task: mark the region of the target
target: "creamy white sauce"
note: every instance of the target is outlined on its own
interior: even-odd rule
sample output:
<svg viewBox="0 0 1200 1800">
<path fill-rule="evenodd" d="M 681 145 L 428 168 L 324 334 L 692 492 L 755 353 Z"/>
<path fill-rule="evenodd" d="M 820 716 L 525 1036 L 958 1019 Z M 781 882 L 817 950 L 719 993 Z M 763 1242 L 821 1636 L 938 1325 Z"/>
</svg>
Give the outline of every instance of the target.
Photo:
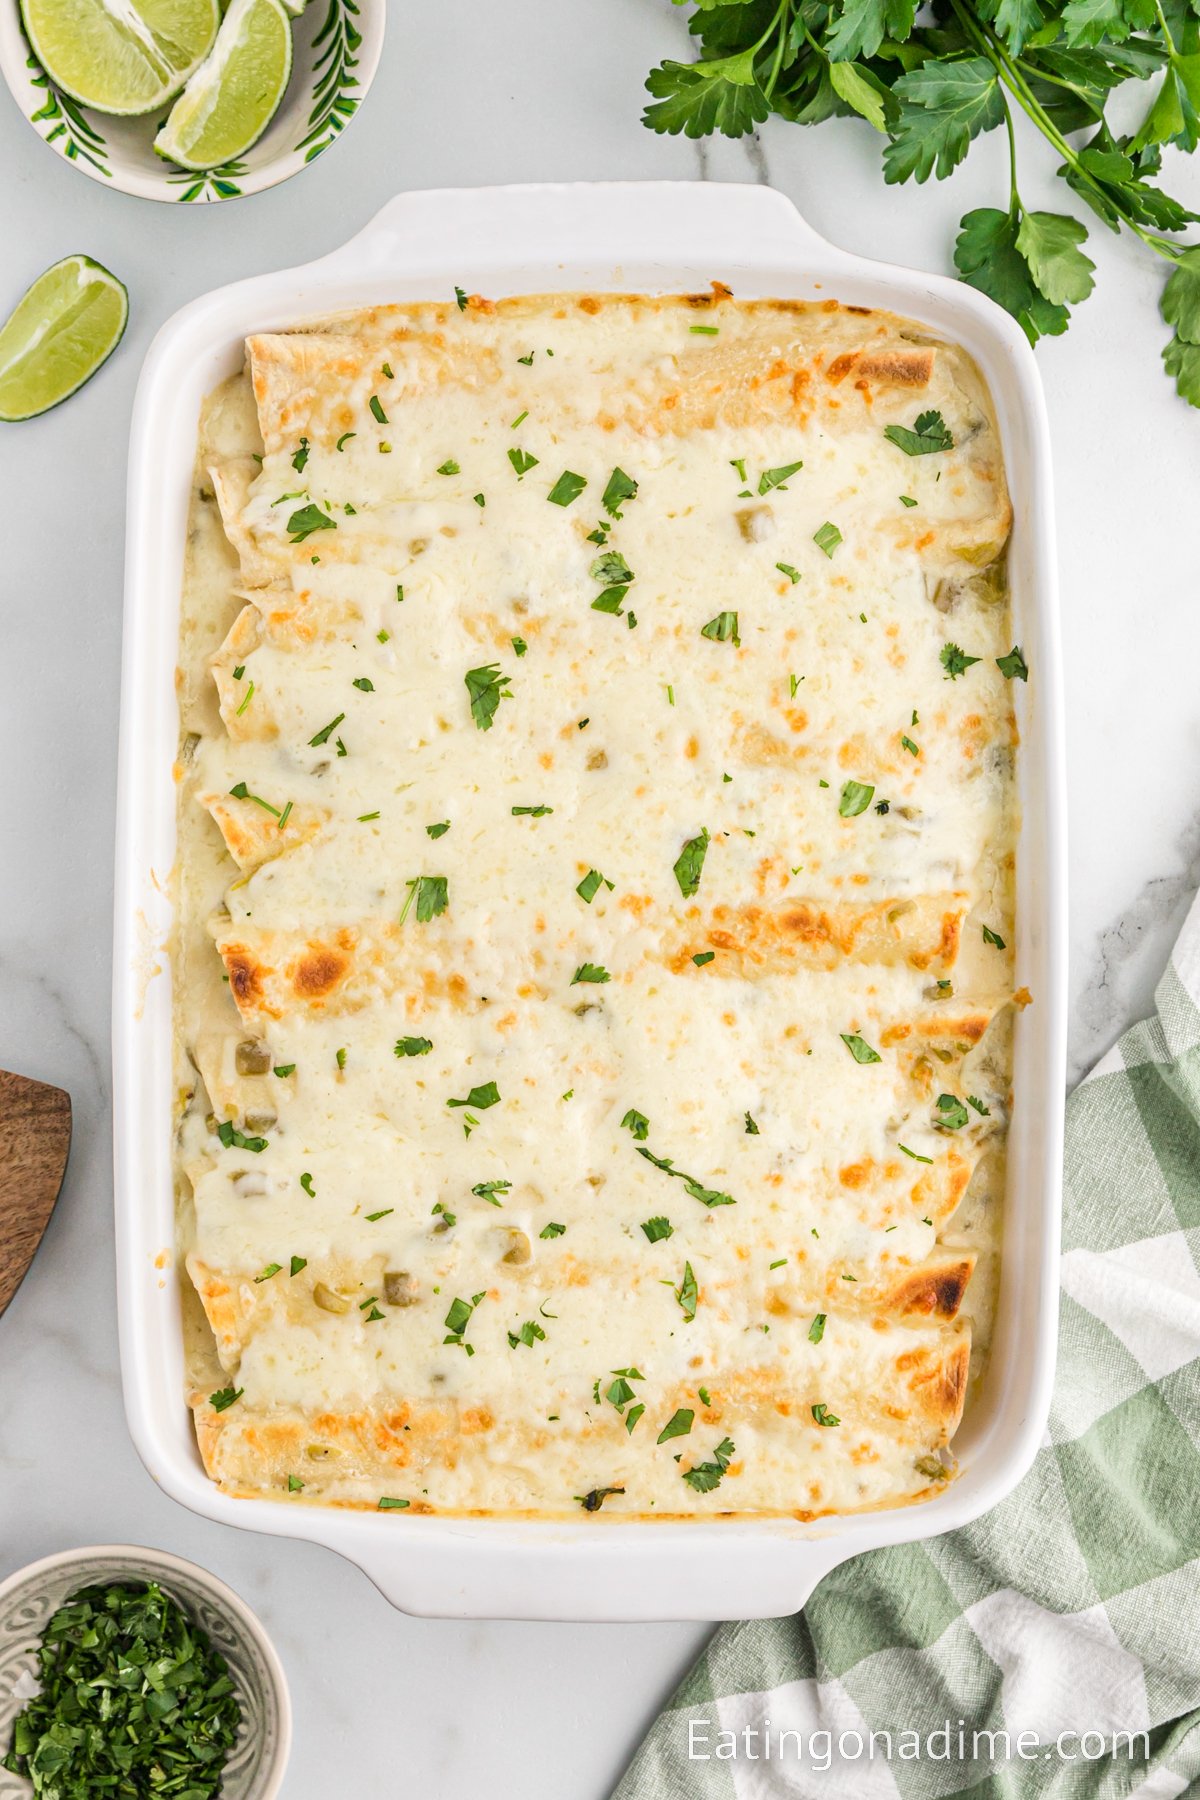
<svg viewBox="0 0 1200 1800">
<path fill-rule="evenodd" d="M 270 568 L 270 593 L 245 587 L 220 527 L 207 473 L 256 448 L 256 420 L 244 378 L 215 394 L 204 417 L 184 607 L 182 714 L 180 918 L 175 962 L 181 1097 L 181 1250 L 230 1285 L 238 1318 L 217 1365 L 207 1324 L 193 1322 L 192 1386 L 242 1389 L 235 1407 L 262 1419 L 426 1404 L 489 1419 L 483 1431 L 455 1428 L 414 1463 L 407 1498 L 436 1507 L 565 1511 L 593 1486 L 624 1486 L 605 1511 L 817 1511 L 879 1504 L 925 1491 L 939 1430 L 896 1415 L 896 1358 L 973 1331 L 975 1372 L 986 1352 L 999 1236 L 1008 1076 L 1004 1017 L 968 1061 L 935 1046 L 916 1080 L 906 1023 L 1002 1005 L 1011 985 L 1012 712 L 997 658 L 1012 647 L 1004 591 L 934 539 L 995 504 L 971 457 L 989 423 L 977 379 L 959 352 L 928 394 L 883 391 L 873 411 L 655 435 L 609 414 L 614 386 L 651 394 L 670 371 L 696 384 L 705 346 L 670 309 L 630 329 L 618 311 L 595 319 L 470 321 L 505 374 L 489 384 L 430 384 L 420 346 L 381 337 L 336 388 L 307 402 L 308 461 L 295 472 L 301 424 L 270 441 L 240 517 Z M 958 895 L 963 947 L 954 967 L 847 961 L 728 974 L 704 955 L 714 908 L 860 905 Z M 348 929 L 358 935 L 356 996 L 239 1021 L 213 941 L 248 945 L 263 965 Z M 200 802 L 241 785 L 308 837 L 240 874 Z M 956 1325 L 887 1315 L 882 1296 L 905 1273 L 963 1250 L 979 1259 Z M 913 1187 L 950 1147 L 990 1150 L 951 1220 L 929 1217 Z M 209 663 L 247 595 L 274 623 L 244 657 L 221 723 Z M 910 459 L 882 437 L 932 403 L 944 408 L 956 448 Z M 305 1467 L 305 1495 L 375 1503 L 381 1481 L 334 1458 Z M 631 1107 L 650 1121 L 643 1146 L 736 1203 L 708 1208 L 645 1157 L 623 1119 Z M 596 558 L 610 550 L 635 572 L 619 616 L 594 611 Z M 472 720 L 465 674 L 495 662 L 509 683 L 486 732 Z M 638 481 L 602 547 L 588 541 L 614 466 Z M 737 1449 L 717 1490 L 698 1494 L 681 1476 L 727 1436 Z M 414 877 L 444 877 L 449 910 L 424 924 L 404 904 Z M 701 830 L 710 834 L 698 894 L 683 898 L 673 865 Z M 989 1107 L 947 1133 L 933 1103 L 943 1086 Z M 285 521 L 311 502 L 337 523 L 292 547 Z M 626 1368 L 642 1415 L 632 1432 L 605 1392 Z M 458 1342 L 444 1343 L 450 1302 L 483 1294 Z M 239 1075 L 237 1044 L 264 1043 L 274 1074 Z M 588 481 L 569 508 L 546 503 L 564 468 Z M 226 1117 L 267 1149 L 221 1146 L 211 1126 Z M 691 1434 L 656 1445 L 657 1433 L 679 1407 L 695 1412 Z M 722 611 L 737 611 L 739 645 L 701 635 Z M 949 641 L 979 660 L 951 682 L 939 656 Z M 875 789 L 858 817 L 838 813 L 848 780 Z M 385 1272 L 410 1276 L 415 1305 L 387 1304 Z M 341 1316 L 312 1304 L 317 1279 L 352 1302 Z M 761 472 L 802 459 L 803 470 L 759 496 Z M 448 1105 L 491 1081 L 501 1100 L 487 1108 Z M 882 1060 L 856 1063 L 841 1035 L 860 1034 Z M 831 558 L 812 539 L 827 520 L 843 534 Z M 576 887 L 591 868 L 609 880 L 586 905 Z M 699 1288 L 694 1319 L 680 1305 L 686 1264 Z M 396 1056 L 403 1037 L 430 1038 L 428 1054 Z M 673 1235 L 650 1243 L 641 1223 L 659 1216 Z M 540 459 L 519 480 L 508 449 Z M 571 983 L 588 962 L 612 979 Z M 356 435 L 334 449 L 347 405 Z"/>
</svg>

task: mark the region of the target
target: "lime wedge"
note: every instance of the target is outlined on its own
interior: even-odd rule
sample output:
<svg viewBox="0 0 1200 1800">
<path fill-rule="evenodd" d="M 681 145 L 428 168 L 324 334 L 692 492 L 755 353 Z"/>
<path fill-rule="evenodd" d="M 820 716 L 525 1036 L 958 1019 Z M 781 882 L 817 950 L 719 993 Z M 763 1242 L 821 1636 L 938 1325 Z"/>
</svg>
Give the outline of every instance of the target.
<svg viewBox="0 0 1200 1800">
<path fill-rule="evenodd" d="M 0 421 L 18 421 L 38 416 L 64 400 L 90 379 L 120 342 L 129 313 L 126 289 L 108 270 L 84 255 L 73 255 L 52 266 L 32 284 L 0 331 Z"/>
<path fill-rule="evenodd" d="M 213 45 L 220 20 L 219 0 L 21 0 L 22 17 L 32 48 L 53 82 L 81 103 L 103 113 L 133 115 L 154 110 L 177 93 Z"/>
<path fill-rule="evenodd" d="M 291 22 L 280 0 L 232 0 L 209 56 L 194 73 L 153 143 L 157 154 L 190 170 L 205 171 L 240 157 L 263 134 L 279 106 L 287 86 L 292 66 Z"/>
</svg>

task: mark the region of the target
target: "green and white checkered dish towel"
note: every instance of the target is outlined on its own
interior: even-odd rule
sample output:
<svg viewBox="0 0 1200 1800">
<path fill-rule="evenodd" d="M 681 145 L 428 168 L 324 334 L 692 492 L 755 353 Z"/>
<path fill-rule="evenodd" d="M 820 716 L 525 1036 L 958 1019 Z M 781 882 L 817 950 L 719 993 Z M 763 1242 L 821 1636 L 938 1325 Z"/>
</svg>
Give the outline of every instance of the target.
<svg viewBox="0 0 1200 1800">
<path fill-rule="evenodd" d="M 931 1800 L 951 1796 L 1088 1796 L 1090 1800 L 1168 1800 L 1200 1789 L 1200 900 L 1194 905 L 1156 994 L 1157 1016 L 1130 1029 L 1068 1101 L 1059 1359 L 1048 1435 L 1029 1474 L 1006 1500 L 971 1526 L 938 1538 L 866 1554 L 832 1571 L 796 1617 L 722 1626 L 645 1739 L 613 1800 Z M 878 1738 L 873 1756 L 857 1745 L 875 1731 L 892 1733 L 892 1757 Z M 991 1743 L 973 1732 L 1009 1732 Z"/>
</svg>

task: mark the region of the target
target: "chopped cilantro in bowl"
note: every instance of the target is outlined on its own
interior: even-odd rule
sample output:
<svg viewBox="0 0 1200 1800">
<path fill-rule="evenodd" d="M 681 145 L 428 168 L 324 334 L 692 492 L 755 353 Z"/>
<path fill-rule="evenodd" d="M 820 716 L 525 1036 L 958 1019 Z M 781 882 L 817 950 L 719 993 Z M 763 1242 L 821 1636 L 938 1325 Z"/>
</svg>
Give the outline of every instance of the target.
<svg viewBox="0 0 1200 1800">
<path fill-rule="evenodd" d="M 29 1781 L 34 1800 L 90 1800 L 109 1793 L 118 1800 L 217 1800 L 271 1800 L 279 1794 L 290 1745 L 290 1706 L 283 1669 L 261 1626 L 236 1595 L 202 1569 L 164 1553 L 133 1546 L 70 1551 L 34 1564 L 0 1583 L 0 1639 L 19 1637 L 25 1654 L 10 1669 L 16 1680 L 0 1684 L 0 1767 Z"/>
</svg>

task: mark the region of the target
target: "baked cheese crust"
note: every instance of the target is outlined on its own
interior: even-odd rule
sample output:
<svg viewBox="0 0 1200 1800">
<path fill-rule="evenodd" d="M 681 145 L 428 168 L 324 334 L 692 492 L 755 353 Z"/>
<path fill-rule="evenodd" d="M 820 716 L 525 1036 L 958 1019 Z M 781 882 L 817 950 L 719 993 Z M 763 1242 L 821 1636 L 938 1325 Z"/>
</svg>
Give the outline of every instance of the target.
<svg viewBox="0 0 1200 1800">
<path fill-rule="evenodd" d="M 180 1245 L 189 1278 L 189 1398 L 207 1471 L 228 1493 L 404 1511 L 602 1516 L 820 1515 L 920 1500 L 954 1474 L 949 1446 L 987 1342 L 1002 1212 L 1012 990 L 1014 656 L 1003 563 L 1011 515 L 991 404 L 970 358 L 903 319 L 839 305 L 737 300 L 719 285 L 706 297 L 554 296 L 382 308 L 247 341 L 247 373 L 212 397 L 202 423 L 181 648 L 179 929 L 175 947 Z"/>
</svg>

